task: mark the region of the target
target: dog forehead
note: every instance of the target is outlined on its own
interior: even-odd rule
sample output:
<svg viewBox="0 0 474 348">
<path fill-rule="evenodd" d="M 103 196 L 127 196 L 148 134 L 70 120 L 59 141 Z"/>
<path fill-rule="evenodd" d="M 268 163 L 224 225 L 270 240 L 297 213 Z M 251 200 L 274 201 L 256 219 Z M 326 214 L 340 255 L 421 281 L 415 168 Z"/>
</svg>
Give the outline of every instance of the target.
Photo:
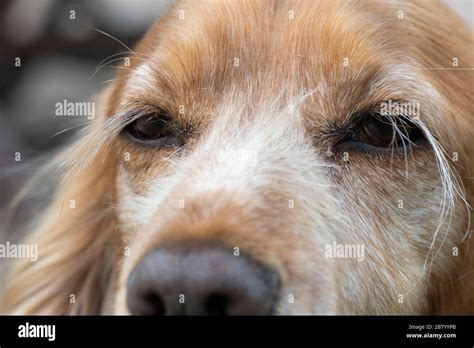
<svg viewBox="0 0 474 348">
<path fill-rule="evenodd" d="M 137 49 L 138 58 L 127 83 L 128 95 L 177 112 L 184 108 L 187 116 L 209 112 L 222 103 L 241 103 L 244 99 L 248 105 L 257 105 L 279 97 L 281 102 L 289 104 L 291 97 L 312 93 L 305 103 L 305 108 L 309 114 L 327 118 L 330 110 L 333 115 L 345 115 L 376 76 L 384 62 L 389 60 L 377 43 L 381 40 L 381 28 L 376 26 L 374 11 L 382 11 L 374 4 L 335 1 L 218 1 L 205 2 L 185 1 L 177 2 L 149 32 Z"/>
<path fill-rule="evenodd" d="M 185 73 L 189 80 L 197 74 L 201 74 L 201 81 L 211 72 L 215 80 L 220 73 L 226 77 L 253 76 L 263 79 L 269 75 L 300 76 L 302 71 L 309 72 L 316 70 L 318 66 L 344 64 L 344 58 L 349 58 L 367 51 L 371 52 L 381 38 L 379 32 L 384 30 L 373 15 L 373 9 L 366 6 L 354 6 L 352 1 L 262 1 L 217 1 L 205 2 L 183 1 L 168 11 L 162 20 L 151 29 L 144 41 L 147 50 L 154 63 L 163 69 L 174 67 L 179 72 Z"/>
</svg>

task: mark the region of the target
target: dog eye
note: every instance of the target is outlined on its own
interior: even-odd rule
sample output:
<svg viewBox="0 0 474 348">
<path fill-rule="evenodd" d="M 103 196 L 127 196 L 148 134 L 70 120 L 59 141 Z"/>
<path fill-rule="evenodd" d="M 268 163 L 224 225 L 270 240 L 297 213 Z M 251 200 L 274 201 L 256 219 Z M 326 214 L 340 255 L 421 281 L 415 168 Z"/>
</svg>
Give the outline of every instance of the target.
<svg viewBox="0 0 474 348">
<path fill-rule="evenodd" d="M 126 127 L 126 131 L 131 135 L 136 138 L 144 140 L 154 140 L 166 135 L 167 131 L 167 124 L 169 121 L 168 116 L 159 114 L 161 115 L 151 115 L 143 116 L 134 121 Z"/>
<path fill-rule="evenodd" d="M 143 143 L 144 142 L 153 145 L 161 146 L 168 145 L 180 145 L 179 136 L 178 138 L 176 128 L 169 114 L 163 111 L 150 115 L 145 115 L 138 118 L 125 127 L 123 131 L 127 136 L 133 140 Z"/>
<path fill-rule="evenodd" d="M 357 141 L 379 148 L 393 148 L 407 146 L 410 144 L 415 145 L 423 139 L 423 132 L 412 122 L 405 118 L 389 118 L 378 115 L 366 115 L 357 123 L 353 132 L 353 140 Z"/>
</svg>

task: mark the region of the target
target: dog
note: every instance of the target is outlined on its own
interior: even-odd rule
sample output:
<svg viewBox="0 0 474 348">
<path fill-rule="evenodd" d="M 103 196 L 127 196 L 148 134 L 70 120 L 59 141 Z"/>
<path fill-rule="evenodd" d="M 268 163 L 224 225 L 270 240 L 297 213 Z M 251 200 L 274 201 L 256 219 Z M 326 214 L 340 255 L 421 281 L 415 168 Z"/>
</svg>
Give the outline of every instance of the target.
<svg viewBox="0 0 474 348">
<path fill-rule="evenodd" d="M 10 269 L 1 304 L 2 314 L 254 315 L 329 314 L 465 314 L 474 312 L 474 258 L 470 236 L 474 170 L 473 83 L 473 32 L 444 4 L 437 1 L 298 1 L 288 0 L 183 1 L 175 3 L 152 27 L 129 56 L 130 66 L 120 70 L 114 82 L 97 98 L 97 118 L 37 176 L 44 178 L 53 172 L 61 174 L 50 204 L 34 221 L 24 243 L 38 246 L 38 260 L 18 259 Z"/>
</svg>

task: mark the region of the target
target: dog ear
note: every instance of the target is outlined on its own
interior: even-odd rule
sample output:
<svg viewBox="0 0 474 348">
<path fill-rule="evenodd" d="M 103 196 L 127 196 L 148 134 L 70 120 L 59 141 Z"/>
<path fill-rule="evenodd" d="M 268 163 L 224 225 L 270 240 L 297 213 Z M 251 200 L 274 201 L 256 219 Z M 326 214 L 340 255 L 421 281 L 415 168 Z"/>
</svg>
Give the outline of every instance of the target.
<svg viewBox="0 0 474 348">
<path fill-rule="evenodd" d="M 107 274 L 112 265 L 111 239 L 114 231 L 114 216 L 111 205 L 115 176 L 114 157 L 110 148 L 104 147 L 92 150 L 100 141 L 100 133 L 90 129 L 86 137 L 63 151 L 48 166 L 57 172 L 58 167 L 67 167 L 62 174 L 62 181 L 55 193 L 49 206 L 42 215 L 36 228 L 29 233 L 24 243 L 38 245 L 38 258 L 34 263 L 29 259 L 20 259 L 13 264 L 0 304 L 0 312 L 11 314 L 95 314 L 99 313 L 107 282 Z M 97 105 L 104 105 L 109 99 L 110 90 L 106 90 L 98 99 Z"/>
</svg>

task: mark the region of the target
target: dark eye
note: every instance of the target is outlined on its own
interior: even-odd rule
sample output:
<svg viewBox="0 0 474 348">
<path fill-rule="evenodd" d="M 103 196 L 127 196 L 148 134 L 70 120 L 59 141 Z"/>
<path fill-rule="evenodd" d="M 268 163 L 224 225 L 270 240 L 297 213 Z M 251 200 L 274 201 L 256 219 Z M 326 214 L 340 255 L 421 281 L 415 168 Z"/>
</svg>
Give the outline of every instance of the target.
<svg viewBox="0 0 474 348">
<path fill-rule="evenodd" d="M 146 143 L 147 145 L 158 146 L 173 145 L 177 146 L 181 145 L 181 141 L 180 141 L 177 127 L 168 113 L 160 110 L 159 112 L 142 116 L 132 122 L 124 128 L 123 133 L 133 140 L 142 143 Z"/>
<path fill-rule="evenodd" d="M 353 131 L 353 139 L 351 140 L 357 141 L 379 148 L 394 148 L 419 144 L 418 143 L 424 138 L 423 133 L 414 123 L 403 117 L 393 118 L 389 118 L 375 114 L 365 114 L 357 123 Z"/>
</svg>

